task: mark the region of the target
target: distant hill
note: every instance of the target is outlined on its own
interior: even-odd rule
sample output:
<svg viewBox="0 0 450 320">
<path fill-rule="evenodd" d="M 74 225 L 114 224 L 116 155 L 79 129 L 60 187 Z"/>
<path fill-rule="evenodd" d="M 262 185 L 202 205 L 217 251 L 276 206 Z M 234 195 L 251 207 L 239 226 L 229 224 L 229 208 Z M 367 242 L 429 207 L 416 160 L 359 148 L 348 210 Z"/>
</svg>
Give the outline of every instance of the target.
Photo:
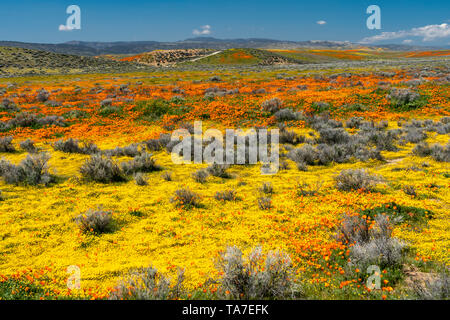
<svg viewBox="0 0 450 320">
<path fill-rule="evenodd" d="M 186 61 L 197 59 L 208 55 L 214 53 L 214 50 L 208 49 L 173 49 L 171 50 L 156 50 L 149 52 L 141 53 L 137 55 L 128 56 L 124 57 L 107 56 L 108 58 L 112 58 L 121 61 L 130 61 L 146 65 L 157 66 L 168 66 L 176 64 L 181 62 Z"/>
<path fill-rule="evenodd" d="M 289 57 L 280 55 L 280 54 L 266 50 L 247 48 L 236 48 L 232 49 L 229 49 L 218 51 L 204 57 L 200 57 L 191 61 L 185 63 L 185 64 L 206 65 L 275 65 L 298 64 L 303 63 L 302 61 Z"/>
<path fill-rule="evenodd" d="M 366 48 L 356 49 L 313 49 L 309 48 L 297 49 L 265 49 L 243 48 L 221 49 L 183 49 L 155 50 L 134 55 L 114 54 L 107 54 L 94 57 L 12 47 L 0 47 L 0 77 L 6 77 L 14 75 L 55 74 L 95 73 L 147 71 L 155 67 L 189 67 L 198 66 L 202 67 L 233 66 L 262 66 L 336 62 L 345 61 L 426 58 L 450 58 L 450 50 L 428 51 L 408 51 L 410 52 L 375 50 Z"/>
<path fill-rule="evenodd" d="M 145 67 L 131 62 L 120 62 L 109 59 L 97 58 L 73 55 L 55 53 L 51 52 L 10 47 L 0 47 L 0 76 L 32 74 L 76 73 L 99 72 L 122 72 L 138 70 Z"/>
<path fill-rule="evenodd" d="M 138 54 L 144 52 L 149 52 L 155 50 L 188 49 L 197 49 L 206 48 L 216 50 L 222 50 L 234 48 L 277 49 L 313 48 L 320 49 L 354 49 L 368 47 L 360 44 L 338 41 L 288 41 L 256 38 L 242 39 L 218 39 L 210 37 L 198 37 L 174 42 L 138 41 L 126 42 L 128 41 L 112 42 L 93 42 L 73 41 L 57 44 L 30 43 L 7 41 L 0 41 L 0 46 L 6 46 L 68 54 L 88 56 L 94 56 L 110 54 Z M 403 45 L 378 45 L 369 47 L 374 49 L 381 48 L 385 48 L 389 50 L 413 51 L 422 50 L 434 50 L 443 48 L 429 47 L 423 47 Z"/>
</svg>

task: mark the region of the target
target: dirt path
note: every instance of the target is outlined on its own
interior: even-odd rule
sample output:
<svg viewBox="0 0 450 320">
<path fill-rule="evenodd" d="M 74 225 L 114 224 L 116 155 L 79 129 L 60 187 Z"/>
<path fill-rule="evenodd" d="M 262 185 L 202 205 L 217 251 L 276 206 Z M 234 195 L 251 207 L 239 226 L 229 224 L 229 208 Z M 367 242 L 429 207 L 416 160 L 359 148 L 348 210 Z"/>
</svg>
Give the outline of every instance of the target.
<svg viewBox="0 0 450 320">
<path fill-rule="evenodd" d="M 216 52 L 215 52 L 211 54 L 196 58 L 193 59 L 188 61 L 192 62 L 205 58 L 215 55 L 222 52 L 223 51 L 218 51 Z"/>
</svg>

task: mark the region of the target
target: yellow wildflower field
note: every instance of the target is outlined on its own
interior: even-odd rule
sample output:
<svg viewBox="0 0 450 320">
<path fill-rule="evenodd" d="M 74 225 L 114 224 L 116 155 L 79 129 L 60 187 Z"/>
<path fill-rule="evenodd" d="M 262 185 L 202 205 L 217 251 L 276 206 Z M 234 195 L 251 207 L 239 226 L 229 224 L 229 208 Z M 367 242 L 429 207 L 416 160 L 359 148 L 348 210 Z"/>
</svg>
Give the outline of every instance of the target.
<svg viewBox="0 0 450 320">
<path fill-rule="evenodd" d="M 258 74 L 246 77 L 222 75 L 221 89 L 239 88 L 239 94 L 203 99 L 204 90 L 215 85 L 204 81 L 200 83 L 192 80 L 201 79 L 206 73 L 173 73 L 159 74 L 151 78 L 141 74 L 121 75 L 119 80 L 100 75 L 92 76 L 93 80 L 58 79 L 28 80 L 8 89 L 7 96 L 24 112 L 63 116 L 68 126 L 14 127 L 1 133 L 2 137 L 13 136 L 14 152 L 0 152 L 1 158 L 16 166 L 29 156 L 19 143 L 30 138 L 40 152 L 49 152 L 48 170 L 57 180 L 47 185 L 12 184 L 0 178 L 0 274 L 5 280 L 27 274 L 32 282 L 59 296 L 105 298 L 118 283 L 135 269 L 152 266 L 174 279 L 179 268 L 185 269 L 185 285 L 189 290 L 214 291 L 206 280 L 220 278 L 217 260 L 226 246 L 238 246 L 246 253 L 259 244 L 265 252 L 278 249 L 289 254 L 297 271 L 297 277 L 313 289 L 317 297 L 339 297 L 334 291 L 345 290 L 343 274 L 348 272 L 344 264 L 335 263 L 336 252 L 344 252 L 350 248 L 336 240 L 336 233 L 343 216 L 393 203 L 400 206 L 417 208 L 433 213 L 432 218 L 420 225 L 404 222 L 395 226 L 393 236 L 408 244 L 411 261 L 449 265 L 450 257 L 450 222 L 449 163 L 412 153 L 417 143 L 406 142 L 399 144 L 397 151 L 381 150 L 382 159 L 359 160 L 353 157 L 347 161 L 307 166 L 306 170 L 299 170 L 297 162 L 286 156 L 290 150 L 303 147 L 310 142 L 304 141 L 287 147 L 285 142 L 279 147 L 284 166 L 275 175 L 261 175 L 261 164 L 233 165 L 227 169 L 230 178 L 208 176 L 205 183 L 199 183 L 191 176 L 196 170 L 208 168 L 208 164 L 175 164 L 166 149 L 151 151 L 154 161 L 163 169 L 142 174 L 147 185 L 138 185 L 131 175 L 125 181 L 105 183 L 85 180 L 79 169 L 92 155 L 54 150 L 56 141 L 71 138 L 93 142 L 101 150 L 109 150 L 157 137 L 174 129 L 182 123 L 206 118 L 204 126 L 218 129 L 259 126 L 275 129 L 281 122 L 298 135 L 320 140 L 320 128 L 312 128 L 306 121 L 277 121 L 274 116 L 260 111 L 260 103 L 277 97 L 287 107 L 304 114 L 321 114 L 315 103 L 324 100 L 335 108 L 327 111 L 331 118 L 344 122 L 354 115 L 376 123 L 387 120 L 385 130 L 401 129 L 399 122 L 407 123 L 414 119 L 438 121 L 450 113 L 448 86 L 432 81 L 421 85 L 420 91 L 429 96 L 428 105 L 408 112 L 390 109 L 384 93 L 377 92 L 377 82 L 383 80 L 395 85 L 405 77 L 401 70 L 392 78 L 373 75 L 361 75 L 357 69 L 351 83 L 361 80 L 365 87 L 347 87 L 347 78 L 338 78 L 337 85 L 343 87 L 340 95 L 323 89 L 334 84 L 328 80 L 305 76 L 294 80 L 274 80 L 271 74 Z M 346 169 L 363 169 L 380 179 L 373 190 L 338 190 L 335 178 Z M 98 208 L 112 213 L 112 230 L 101 234 L 83 232 L 75 220 L 79 215 Z M 189 107 L 186 113 L 170 112 L 156 119 L 145 118 L 145 111 L 136 107 L 140 101 L 170 101 L 168 108 L 176 109 L 181 105 L 172 98 L 183 88 L 181 104 Z M 187 209 L 176 206 L 173 200 L 176 191 L 186 187 L 198 194 L 200 206 Z M 449 133 L 427 131 L 422 143 L 445 145 L 449 143 Z M 270 183 L 273 189 L 270 199 L 271 207 L 265 211 L 258 204 L 263 183 Z M 67 286 L 70 266 L 79 266 L 82 288 L 70 290 Z M 36 101 L 34 93 L 42 87 L 50 94 L 49 100 L 61 102 L 57 107 Z M 225 190 L 234 190 L 237 198 L 232 201 L 217 200 L 214 195 Z M 346 112 L 345 106 L 364 102 L 372 108 Z M 382 291 L 394 298 L 402 293 L 400 286 Z M 16 119 L 14 114 L 2 111 L 3 123 Z M 133 160 L 131 156 L 112 156 L 117 163 Z M 305 91 L 288 92 L 287 88 L 308 85 Z M 301 194 L 301 188 L 306 185 L 315 191 L 311 194 Z M 351 136 L 359 130 L 343 126 Z M 72 110 L 79 110 L 74 118 L 65 117 Z M 171 182 L 163 178 L 165 171 L 172 174 Z M 405 192 L 405 186 L 413 186 L 413 194 Z M 365 288 L 357 286 L 359 294 L 366 294 Z M 175 87 L 175 77 L 185 77 Z M 251 93 L 263 87 L 265 92 Z M 1 80 L 0 87 L 6 87 L 5 81 Z"/>
</svg>

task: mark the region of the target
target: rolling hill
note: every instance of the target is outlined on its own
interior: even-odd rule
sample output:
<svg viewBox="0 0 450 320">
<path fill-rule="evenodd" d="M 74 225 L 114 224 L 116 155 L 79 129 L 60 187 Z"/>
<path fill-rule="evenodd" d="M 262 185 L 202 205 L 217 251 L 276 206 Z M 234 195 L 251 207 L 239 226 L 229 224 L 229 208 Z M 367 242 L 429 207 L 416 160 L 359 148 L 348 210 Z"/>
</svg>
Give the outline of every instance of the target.
<svg viewBox="0 0 450 320">
<path fill-rule="evenodd" d="M 266 50 L 247 48 L 234 48 L 215 52 L 205 57 L 196 59 L 193 61 L 186 62 L 185 64 L 203 65 L 275 65 L 298 64 L 303 62 L 290 57 L 282 56 L 277 53 Z"/>
<path fill-rule="evenodd" d="M 122 62 L 109 59 L 88 57 L 82 56 L 55 53 L 51 52 L 11 47 L 0 47 L 0 76 L 16 75 L 35 74 L 75 73 L 100 72 L 116 71 L 121 72 L 137 70 L 144 68 L 144 66 L 131 62 Z"/>
</svg>

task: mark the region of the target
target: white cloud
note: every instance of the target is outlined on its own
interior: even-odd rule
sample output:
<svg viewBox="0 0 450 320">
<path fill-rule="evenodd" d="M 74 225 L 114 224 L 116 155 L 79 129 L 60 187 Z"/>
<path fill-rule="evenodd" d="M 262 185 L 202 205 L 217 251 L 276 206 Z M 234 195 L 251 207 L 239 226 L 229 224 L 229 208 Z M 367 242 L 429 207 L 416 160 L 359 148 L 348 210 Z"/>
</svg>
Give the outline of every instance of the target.
<svg viewBox="0 0 450 320">
<path fill-rule="evenodd" d="M 413 42 L 414 41 L 410 39 L 406 39 L 402 41 L 402 43 L 407 44 L 409 44 Z"/>
<path fill-rule="evenodd" d="M 58 29 L 60 30 L 58 31 L 70 31 L 75 30 L 71 27 L 69 27 L 65 25 L 60 25 Z"/>
<path fill-rule="evenodd" d="M 325 25 L 326 23 L 326 21 L 322 20 L 320 20 L 316 22 L 317 24 L 321 25 Z"/>
<path fill-rule="evenodd" d="M 422 41 L 430 41 L 435 40 L 441 38 L 450 37 L 450 25 L 446 23 L 443 23 L 439 25 L 429 25 L 422 27 L 413 28 L 409 30 L 403 30 L 395 32 L 382 32 L 381 34 L 370 37 L 365 38 L 360 42 L 365 43 L 370 43 L 379 41 L 396 39 L 413 36 L 422 38 Z"/>
<path fill-rule="evenodd" d="M 211 26 L 209 25 L 205 25 L 200 27 L 200 30 L 196 29 L 193 30 L 193 34 L 196 35 L 209 35 L 211 32 Z"/>
</svg>

